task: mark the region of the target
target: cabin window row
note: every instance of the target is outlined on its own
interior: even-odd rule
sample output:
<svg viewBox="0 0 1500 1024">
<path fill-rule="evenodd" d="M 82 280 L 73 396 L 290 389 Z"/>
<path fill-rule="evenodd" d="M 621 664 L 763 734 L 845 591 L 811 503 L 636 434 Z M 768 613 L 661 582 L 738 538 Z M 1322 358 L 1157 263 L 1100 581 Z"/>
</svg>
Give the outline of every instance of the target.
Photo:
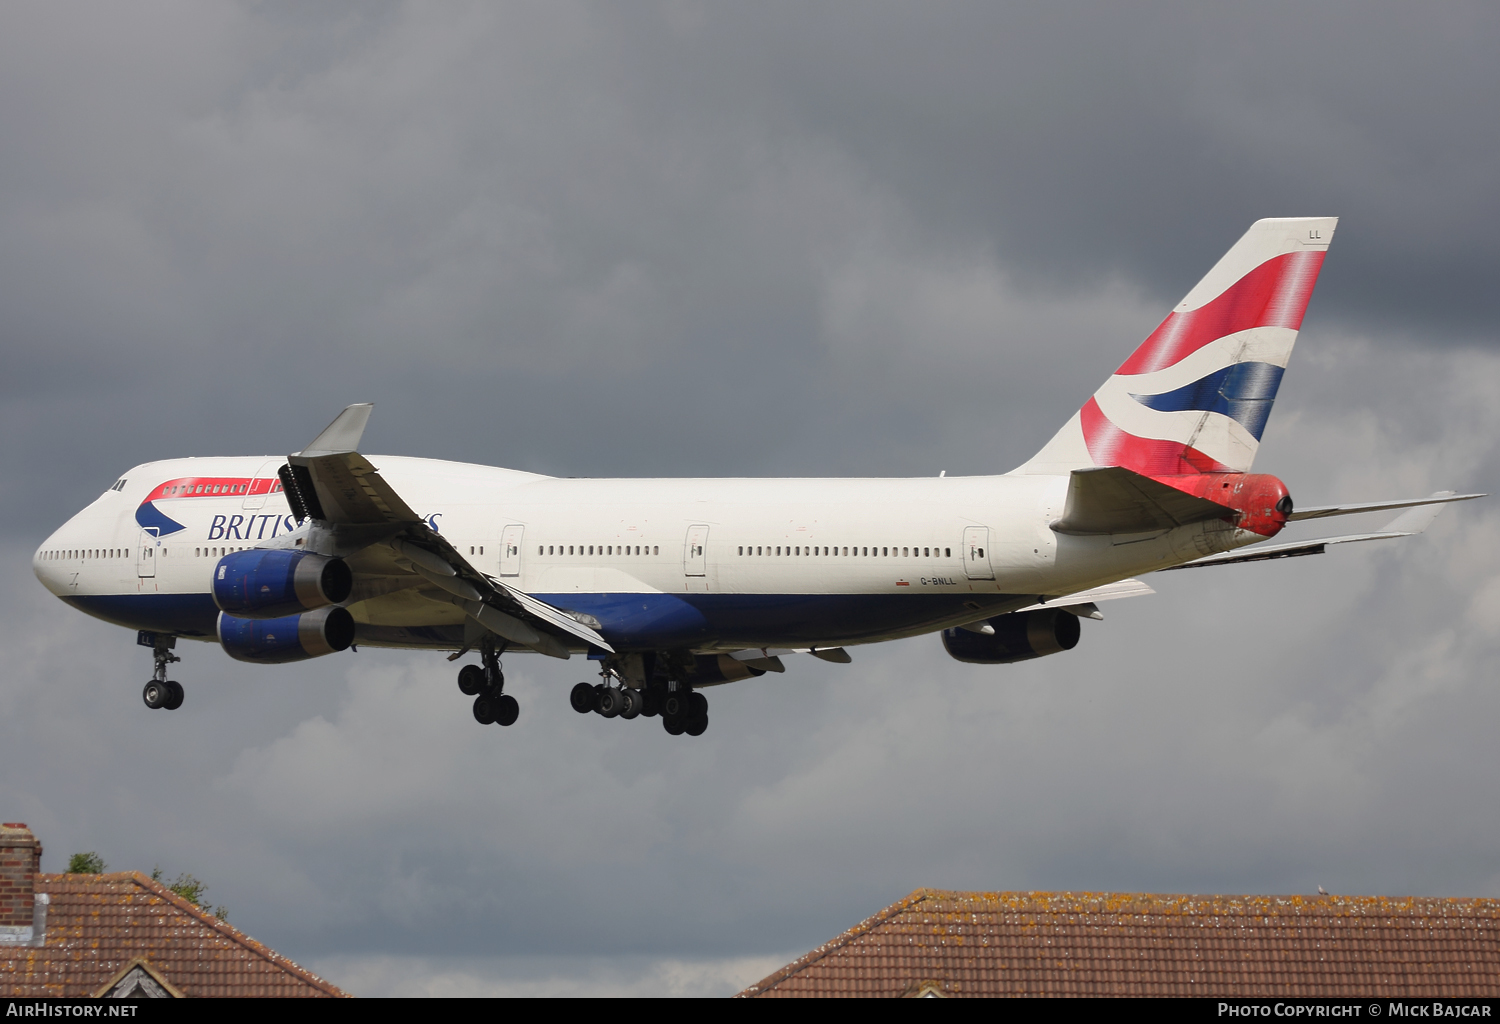
<svg viewBox="0 0 1500 1024">
<path fill-rule="evenodd" d="M 132 557 L 132 549 L 120 549 L 116 548 L 96 549 L 57 549 L 40 552 L 39 561 L 111 559 Z M 142 549 L 146 557 L 150 557 L 153 549 L 148 547 Z M 164 557 L 168 553 L 168 549 L 164 547 L 159 549 Z"/>
<path fill-rule="evenodd" d="M 764 545 L 760 546 L 739 546 L 738 554 L 743 557 L 769 556 L 794 557 L 802 556 L 859 557 L 952 557 L 951 548 L 925 547 L 858 547 L 783 545 L 777 546 Z"/>
<path fill-rule="evenodd" d="M 660 547 L 649 545 L 538 545 L 538 556 L 557 555 L 575 555 L 575 548 L 577 555 L 617 555 L 621 556 L 660 555 Z"/>
<path fill-rule="evenodd" d="M 40 560 L 44 561 L 82 559 L 105 559 L 129 557 L 130 553 L 128 549 L 106 548 L 108 549 L 58 549 L 41 552 Z"/>
<path fill-rule="evenodd" d="M 250 485 L 242 484 L 185 484 L 168 487 L 163 491 L 162 497 L 207 494 L 211 495 L 226 494 L 242 494 L 248 491 Z M 269 493 L 280 493 L 282 489 L 279 480 L 273 482 Z"/>
</svg>

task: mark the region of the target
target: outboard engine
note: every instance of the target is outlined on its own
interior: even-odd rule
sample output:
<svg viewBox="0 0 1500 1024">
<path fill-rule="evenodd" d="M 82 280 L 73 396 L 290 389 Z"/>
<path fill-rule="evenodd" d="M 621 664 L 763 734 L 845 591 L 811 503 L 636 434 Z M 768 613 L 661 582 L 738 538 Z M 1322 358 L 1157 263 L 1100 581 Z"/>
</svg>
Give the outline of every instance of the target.
<svg viewBox="0 0 1500 1024">
<path fill-rule="evenodd" d="M 1009 664 L 1069 650 L 1077 645 L 1081 631 L 1078 617 L 1060 609 L 1045 609 L 1035 611 L 1006 614 L 986 620 L 994 632 L 990 635 L 959 628 L 945 629 L 942 634 L 943 643 L 950 656 L 962 662 L 974 664 Z"/>
<path fill-rule="evenodd" d="M 277 618 L 243 618 L 221 612 L 216 631 L 223 650 L 236 660 L 266 664 L 300 661 L 341 651 L 350 647 L 355 638 L 355 625 L 352 615 L 342 607 L 328 606 L 315 610 Z"/>
<path fill-rule="evenodd" d="M 351 595 L 353 583 L 351 571 L 343 560 L 301 551 L 279 550 L 250 550 L 226 554 L 217 564 L 212 583 L 213 598 L 220 610 L 238 618 L 273 619 L 342 602 Z"/>
</svg>

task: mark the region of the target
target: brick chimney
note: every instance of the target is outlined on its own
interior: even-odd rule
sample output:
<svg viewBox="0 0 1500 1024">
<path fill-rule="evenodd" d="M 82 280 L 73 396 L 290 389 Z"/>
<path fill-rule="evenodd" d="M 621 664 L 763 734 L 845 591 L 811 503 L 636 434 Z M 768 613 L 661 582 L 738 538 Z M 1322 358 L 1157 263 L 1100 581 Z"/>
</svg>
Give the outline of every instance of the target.
<svg viewBox="0 0 1500 1024">
<path fill-rule="evenodd" d="M 39 871 L 42 846 L 24 823 L 2 823 L 0 827 L 0 932 L 14 933 L 24 928 L 28 940 L 33 926 L 35 879 Z"/>
</svg>

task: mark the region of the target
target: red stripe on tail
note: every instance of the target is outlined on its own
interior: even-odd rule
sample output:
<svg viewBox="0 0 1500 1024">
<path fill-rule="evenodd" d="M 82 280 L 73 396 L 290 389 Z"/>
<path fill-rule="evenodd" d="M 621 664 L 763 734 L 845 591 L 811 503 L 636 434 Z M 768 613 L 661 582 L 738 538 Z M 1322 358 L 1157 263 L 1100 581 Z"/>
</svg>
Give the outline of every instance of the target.
<svg viewBox="0 0 1500 1024">
<path fill-rule="evenodd" d="M 1171 313 L 1118 370 L 1118 374 L 1144 374 L 1168 367 L 1218 338 L 1256 327 L 1270 326 L 1299 330 L 1325 254 L 1322 250 L 1286 253 L 1261 264 L 1203 307 L 1182 313 Z"/>
<path fill-rule="evenodd" d="M 1125 432 L 1106 417 L 1094 399 L 1090 398 L 1081 411 L 1082 432 L 1092 461 L 1098 466 L 1119 466 L 1147 476 L 1201 474 L 1233 471 L 1202 452 L 1180 442 L 1139 437 Z"/>
</svg>

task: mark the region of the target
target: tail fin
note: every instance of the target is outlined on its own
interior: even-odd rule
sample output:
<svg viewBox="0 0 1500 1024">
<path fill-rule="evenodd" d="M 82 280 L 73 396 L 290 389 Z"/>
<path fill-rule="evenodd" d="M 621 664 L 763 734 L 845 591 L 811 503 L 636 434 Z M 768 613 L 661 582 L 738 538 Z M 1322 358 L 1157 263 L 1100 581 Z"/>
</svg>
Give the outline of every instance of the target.
<svg viewBox="0 0 1500 1024">
<path fill-rule="evenodd" d="M 1012 472 L 1024 474 L 1066 474 L 1077 468 L 1120 466 L 1148 476 L 1249 471 L 1338 218 L 1287 218 L 1258 220 L 1143 343 L 1035 457 Z"/>
</svg>

